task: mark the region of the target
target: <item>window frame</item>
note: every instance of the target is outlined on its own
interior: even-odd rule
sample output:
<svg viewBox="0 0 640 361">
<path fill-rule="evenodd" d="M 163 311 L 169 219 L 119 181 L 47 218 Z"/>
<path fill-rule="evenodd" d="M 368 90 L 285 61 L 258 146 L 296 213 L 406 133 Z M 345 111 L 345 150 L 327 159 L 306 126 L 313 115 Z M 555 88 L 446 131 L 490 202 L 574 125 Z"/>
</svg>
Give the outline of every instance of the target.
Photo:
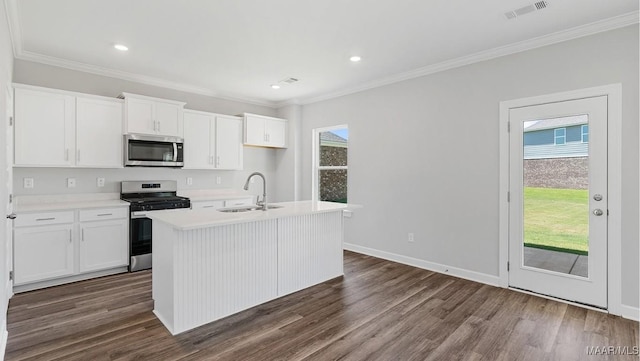
<svg viewBox="0 0 640 361">
<path fill-rule="evenodd" d="M 312 175 L 311 173 L 312 181 L 311 197 L 312 201 L 319 201 L 319 175 L 321 170 L 347 170 L 348 174 L 348 159 L 346 166 L 320 166 L 320 141 L 319 137 L 320 133 L 341 129 L 349 129 L 348 124 L 343 124 L 328 127 L 316 128 L 312 130 Z M 347 197 L 348 199 L 349 188 L 347 183 Z M 347 150 L 349 147 L 349 141 L 347 138 Z"/>
<path fill-rule="evenodd" d="M 560 128 L 555 128 L 554 131 L 554 145 L 565 145 L 566 143 L 566 128 L 564 127 Z M 562 135 L 558 135 L 558 131 L 562 131 L 563 134 Z M 560 143 L 559 144 L 558 139 L 562 138 L 562 143 Z"/>
<path fill-rule="evenodd" d="M 587 143 L 589 142 L 588 138 L 589 134 L 589 129 L 588 131 L 589 126 L 588 124 L 585 124 L 581 125 L 581 142 L 583 143 Z M 585 135 L 587 138 L 586 142 L 585 140 Z M 587 129 L 585 133 L 585 128 Z"/>
</svg>

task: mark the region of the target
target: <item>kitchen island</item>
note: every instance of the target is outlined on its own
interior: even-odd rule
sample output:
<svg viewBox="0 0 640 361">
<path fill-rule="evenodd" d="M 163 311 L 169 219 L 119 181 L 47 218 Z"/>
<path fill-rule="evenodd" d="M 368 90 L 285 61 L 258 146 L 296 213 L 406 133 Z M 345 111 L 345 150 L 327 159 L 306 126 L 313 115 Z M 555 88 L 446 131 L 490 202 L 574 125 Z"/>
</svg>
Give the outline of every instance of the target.
<svg viewBox="0 0 640 361">
<path fill-rule="evenodd" d="M 207 209 L 183 211 L 156 212 L 148 217 L 153 219 L 153 256 L 152 288 L 155 314 L 167 328 L 174 335 L 288 294 L 343 275 L 343 211 L 351 209 L 349 205 L 326 202 L 302 201 L 275 204 L 281 208 L 227 213 Z"/>
</svg>

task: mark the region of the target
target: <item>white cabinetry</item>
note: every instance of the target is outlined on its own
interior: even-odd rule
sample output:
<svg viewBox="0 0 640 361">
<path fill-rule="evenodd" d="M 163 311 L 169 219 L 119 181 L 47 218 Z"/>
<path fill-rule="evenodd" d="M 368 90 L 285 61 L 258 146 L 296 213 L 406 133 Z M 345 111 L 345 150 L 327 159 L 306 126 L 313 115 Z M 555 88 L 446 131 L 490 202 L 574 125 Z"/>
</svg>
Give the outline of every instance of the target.
<svg viewBox="0 0 640 361">
<path fill-rule="evenodd" d="M 185 103 L 174 101 L 143 96 L 129 93 L 123 93 L 120 97 L 125 99 L 125 133 L 131 133 L 182 137 L 183 109 Z"/>
<path fill-rule="evenodd" d="M 73 166 L 73 152 L 75 148 L 75 97 L 67 94 L 39 90 L 15 88 L 15 165 L 34 166 Z"/>
<path fill-rule="evenodd" d="M 76 166 L 81 167 L 110 168 L 117 168 L 122 167 L 123 160 L 122 155 L 122 116 L 123 112 L 122 103 L 91 98 L 76 97 L 76 137 L 77 141 L 76 150 Z"/>
<path fill-rule="evenodd" d="M 14 223 L 14 268 L 15 278 L 14 285 L 26 290 L 39 288 L 93 277 L 124 270 L 128 263 L 128 207 L 114 207 L 108 208 L 52 212 L 30 213 L 19 214 Z"/>
<path fill-rule="evenodd" d="M 79 273 L 88 272 L 128 265 L 128 236 L 127 231 L 128 229 L 127 208 L 114 208 L 112 209 L 86 210 L 79 211 L 80 228 L 79 265 Z"/>
<path fill-rule="evenodd" d="M 216 200 L 212 201 L 195 201 L 191 202 L 191 208 L 195 210 L 196 209 L 215 209 L 213 210 L 219 209 L 224 207 L 224 201 Z"/>
<path fill-rule="evenodd" d="M 247 145 L 268 147 L 281 148 L 286 148 L 287 120 L 259 115 L 244 113 L 244 144 Z"/>
<path fill-rule="evenodd" d="M 243 168 L 242 127 L 242 122 L 241 118 L 197 111 L 184 110 L 184 137 L 185 143 L 184 150 L 185 168 L 194 169 L 233 169 L 238 170 Z"/>
<path fill-rule="evenodd" d="M 27 283 L 72 275 L 74 271 L 73 218 L 73 212 L 50 212 L 46 213 L 33 214 L 17 218 L 14 233 L 14 282 L 16 286 Z"/>
<path fill-rule="evenodd" d="M 14 162 L 16 166 L 45 167 L 74 167 L 117 168 L 122 167 L 122 100 L 79 94 L 50 89 L 19 85 L 15 85 L 15 155 Z"/>
</svg>

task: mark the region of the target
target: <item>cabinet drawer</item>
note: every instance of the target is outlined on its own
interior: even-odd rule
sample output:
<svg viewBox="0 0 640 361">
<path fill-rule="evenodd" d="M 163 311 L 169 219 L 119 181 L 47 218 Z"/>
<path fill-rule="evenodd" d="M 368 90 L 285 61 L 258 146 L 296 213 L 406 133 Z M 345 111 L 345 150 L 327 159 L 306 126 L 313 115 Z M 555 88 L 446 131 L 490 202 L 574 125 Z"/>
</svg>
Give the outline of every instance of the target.
<svg viewBox="0 0 640 361">
<path fill-rule="evenodd" d="M 223 208 L 224 206 L 224 202 L 222 201 L 199 201 L 195 202 L 192 202 L 192 209 L 216 209 Z"/>
<path fill-rule="evenodd" d="M 246 198 L 242 198 L 238 199 L 228 200 L 224 202 L 224 207 L 231 207 L 238 206 L 253 205 L 254 203 L 253 197 L 248 197 Z"/>
<path fill-rule="evenodd" d="M 74 221 L 74 211 L 65 211 L 63 212 L 50 212 L 36 213 L 18 214 L 14 222 L 15 227 L 33 226 L 46 225 L 56 224 L 73 223 Z"/>
<path fill-rule="evenodd" d="M 117 208 L 104 208 L 100 209 L 80 210 L 79 213 L 79 222 L 106 220 L 127 218 L 129 209 L 126 207 L 119 207 Z"/>
</svg>

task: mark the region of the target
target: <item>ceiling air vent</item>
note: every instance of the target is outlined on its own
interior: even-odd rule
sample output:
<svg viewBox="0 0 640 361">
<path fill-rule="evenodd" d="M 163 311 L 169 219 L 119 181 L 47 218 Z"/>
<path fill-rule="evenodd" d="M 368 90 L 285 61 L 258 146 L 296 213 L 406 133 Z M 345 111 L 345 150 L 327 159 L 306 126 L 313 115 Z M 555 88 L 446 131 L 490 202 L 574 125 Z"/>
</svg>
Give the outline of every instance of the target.
<svg viewBox="0 0 640 361">
<path fill-rule="evenodd" d="M 298 79 L 291 77 L 287 78 L 286 78 L 280 81 L 279 83 L 285 83 L 290 84 L 294 83 L 298 81 Z"/>
<path fill-rule="evenodd" d="M 507 19 L 514 19 L 520 16 L 536 11 L 544 9 L 549 5 L 547 1 L 540 1 L 533 4 L 529 5 L 510 11 L 509 11 L 504 14 Z"/>
</svg>

